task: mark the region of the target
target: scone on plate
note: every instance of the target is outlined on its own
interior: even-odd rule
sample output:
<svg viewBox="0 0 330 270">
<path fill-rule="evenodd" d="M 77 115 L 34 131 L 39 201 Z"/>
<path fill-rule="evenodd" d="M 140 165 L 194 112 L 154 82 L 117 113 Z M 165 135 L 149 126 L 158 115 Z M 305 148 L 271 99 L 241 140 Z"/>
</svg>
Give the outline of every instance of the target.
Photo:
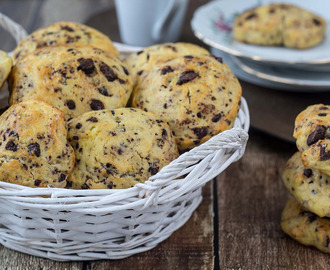
<svg viewBox="0 0 330 270">
<path fill-rule="evenodd" d="M 175 43 L 167 43 L 159 44 L 144 48 L 143 50 L 135 53 L 133 53 L 126 58 L 125 61 L 131 70 L 134 84 L 141 75 L 145 69 L 149 66 L 158 65 L 162 63 L 172 59 L 178 56 L 189 55 L 208 55 L 209 53 L 206 49 L 197 45 L 189 43 L 181 42 Z"/>
<path fill-rule="evenodd" d="M 10 96 L 9 103 L 12 105 L 28 99 L 38 99 L 49 103 L 63 111 L 66 119 L 79 116 L 79 115 L 92 110 L 111 109 L 125 106 L 132 91 L 132 81 L 128 70 L 120 58 L 114 56 L 100 49 L 89 46 L 72 47 L 62 46 L 56 47 L 44 47 L 27 55 L 15 64 L 9 80 L 10 92 Z"/>
<path fill-rule="evenodd" d="M 115 55 L 119 57 L 120 55 L 118 51 L 111 41 L 107 36 L 95 29 L 91 27 L 81 24 L 74 22 L 61 21 L 39 29 L 35 31 L 28 36 L 20 42 L 14 51 L 13 56 L 15 63 L 22 58 L 27 54 L 43 47 L 52 46 L 57 46 L 66 45 L 71 46 L 90 45 L 99 48 Z"/>
<path fill-rule="evenodd" d="M 179 156 L 174 138 L 168 125 L 153 113 L 148 113 L 139 109 L 127 108 L 120 108 L 113 110 L 105 110 L 88 112 L 80 116 L 69 121 L 69 129 L 68 138 L 76 153 L 76 162 L 75 167 L 72 173 L 69 177 L 69 184 L 76 189 L 101 189 L 105 188 L 114 189 L 128 188 L 133 186 L 138 183 L 145 182 L 150 176 L 154 175 L 163 167 Z"/>
<path fill-rule="evenodd" d="M 7 53 L 3 51 L 0 50 L 0 89 L 1 89 L 8 77 L 11 71 L 12 67 L 12 62 L 13 64 L 11 57 L 9 57 Z"/>
<path fill-rule="evenodd" d="M 67 184 L 67 178 L 73 168 L 75 160 L 74 151 L 72 147 L 68 144 L 67 137 L 66 123 L 62 112 L 56 108 L 43 102 L 35 100 L 28 100 L 12 106 L 0 116 L 0 181 L 12 183 L 32 187 L 42 187 L 51 186 L 64 188 Z"/>
<path fill-rule="evenodd" d="M 330 253 L 330 218 L 321 218 L 314 214 L 309 211 L 299 204 L 294 198 L 290 198 L 287 203 L 282 213 L 281 220 L 281 226 L 283 231 L 297 241 L 305 245 L 309 246 L 313 246 L 322 251 L 326 253 Z"/>
<path fill-rule="evenodd" d="M 293 5 L 285 4 L 268 4 L 270 5 L 261 6 L 248 10 L 236 17 L 234 22 L 233 33 L 235 39 L 242 42 L 259 45 L 272 46 L 284 46 L 289 48 L 304 49 L 312 47 L 317 45 L 323 41 L 325 37 L 326 27 L 326 22 L 323 18 L 304 9 Z"/>
<path fill-rule="evenodd" d="M 318 170 L 305 167 L 302 163 L 299 152 L 297 152 L 289 159 L 284 170 L 282 174 L 283 181 L 285 185 L 288 190 L 296 199 L 305 208 L 321 217 L 330 217 L 330 177 Z"/>
<path fill-rule="evenodd" d="M 238 81 L 227 65 L 223 63 L 221 58 L 217 58 L 209 55 L 199 56 L 186 55 L 177 57 L 172 60 L 145 70 L 144 71 L 134 89 L 132 96 L 132 106 L 148 111 L 153 112 L 161 117 L 165 121 L 169 123 L 175 137 L 179 150 L 184 151 L 192 148 L 206 141 L 215 135 L 227 129 L 231 128 L 239 110 L 242 90 Z"/>
</svg>

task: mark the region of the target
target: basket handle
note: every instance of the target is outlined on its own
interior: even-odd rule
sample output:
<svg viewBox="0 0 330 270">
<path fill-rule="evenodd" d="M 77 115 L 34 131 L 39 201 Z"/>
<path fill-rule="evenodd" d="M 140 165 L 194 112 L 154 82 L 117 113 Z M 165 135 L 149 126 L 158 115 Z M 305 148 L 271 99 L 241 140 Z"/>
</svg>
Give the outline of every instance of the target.
<svg viewBox="0 0 330 270">
<path fill-rule="evenodd" d="M 20 25 L 11 19 L 7 16 L 1 13 L 0 14 L 0 26 L 5 30 L 11 34 L 15 40 L 17 44 L 28 35 L 25 29 Z"/>
</svg>

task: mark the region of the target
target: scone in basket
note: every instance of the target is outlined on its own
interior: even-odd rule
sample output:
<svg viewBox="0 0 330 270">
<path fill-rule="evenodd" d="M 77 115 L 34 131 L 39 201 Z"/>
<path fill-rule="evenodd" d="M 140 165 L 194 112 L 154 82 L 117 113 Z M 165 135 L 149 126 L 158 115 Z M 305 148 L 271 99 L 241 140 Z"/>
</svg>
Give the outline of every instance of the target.
<svg viewBox="0 0 330 270">
<path fill-rule="evenodd" d="M 167 238 L 176 230 L 185 224 L 202 200 L 202 187 L 209 181 L 215 178 L 231 164 L 243 156 L 248 138 L 249 113 L 246 101 L 242 98 L 241 107 L 232 129 L 222 132 L 203 144 L 180 156 L 144 183 L 140 183 L 129 189 L 72 190 L 49 187 L 45 188 L 31 188 L 8 183 L 0 182 L 0 243 L 9 248 L 22 252 L 59 261 L 77 260 L 118 259 L 151 249 Z M 27 34 L 21 27 L 0 13 L 0 24 L 13 35 L 17 42 Z M 6 90 L 1 89 L 2 102 L 7 99 Z"/>
</svg>

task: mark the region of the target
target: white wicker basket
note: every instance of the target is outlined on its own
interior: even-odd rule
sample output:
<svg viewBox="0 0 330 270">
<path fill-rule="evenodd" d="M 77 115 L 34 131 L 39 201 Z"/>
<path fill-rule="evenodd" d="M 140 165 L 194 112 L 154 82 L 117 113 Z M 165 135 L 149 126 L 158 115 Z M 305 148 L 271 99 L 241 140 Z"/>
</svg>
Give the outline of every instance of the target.
<svg viewBox="0 0 330 270">
<path fill-rule="evenodd" d="M 248 138 L 249 118 L 249 113 L 246 101 L 242 98 L 241 108 L 233 128 L 215 136 L 205 143 L 183 154 L 147 181 L 125 190 L 72 190 L 53 188 L 32 188 L 0 182 L 0 243 L 9 248 L 22 252 L 59 261 L 77 260 L 118 259 L 151 249 L 167 238 L 187 221 L 202 199 L 201 190 L 205 183 L 210 181 L 243 155 Z M 18 41 L 26 35 L 25 30 L 0 13 L 0 25 L 9 31 Z"/>
</svg>

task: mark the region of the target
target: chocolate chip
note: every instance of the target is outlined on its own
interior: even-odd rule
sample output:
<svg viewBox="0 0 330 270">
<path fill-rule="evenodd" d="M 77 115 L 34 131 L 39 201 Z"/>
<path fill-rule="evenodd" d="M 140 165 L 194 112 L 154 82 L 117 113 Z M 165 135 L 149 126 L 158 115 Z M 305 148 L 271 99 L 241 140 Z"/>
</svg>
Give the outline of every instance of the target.
<svg viewBox="0 0 330 270">
<path fill-rule="evenodd" d="M 66 179 L 66 175 L 62 174 L 60 174 L 60 176 L 58 180 L 58 182 L 61 182 L 65 180 Z"/>
<path fill-rule="evenodd" d="M 218 56 L 212 55 L 212 57 L 216 60 L 221 63 L 223 63 L 223 58 Z"/>
<path fill-rule="evenodd" d="M 310 178 L 313 174 L 312 170 L 310 169 L 305 169 L 304 172 L 304 176 L 307 176 L 305 177 Z"/>
<path fill-rule="evenodd" d="M 61 29 L 64 30 L 71 32 L 74 32 L 74 29 L 68 26 L 61 26 Z"/>
<path fill-rule="evenodd" d="M 102 87 L 98 88 L 99 93 L 103 95 L 108 97 L 109 95 L 108 91 L 103 85 Z"/>
<path fill-rule="evenodd" d="M 177 85 L 182 85 L 193 80 L 194 79 L 199 76 L 199 74 L 192 70 L 187 70 L 180 74 L 180 76 L 177 82 Z"/>
<path fill-rule="evenodd" d="M 100 70 L 102 73 L 106 78 L 109 82 L 112 82 L 118 78 L 114 71 L 106 64 L 103 62 L 101 62 L 100 65 Z"/>
<path fill-rule="evenodd" d="M 5 147 L 5 149 L 11 151 L 16 152 L 17 150 L 17 146 L 14 142 L 10 140 L 11 141 L 8 141 Z"/>
<path fill-rule="evenodd" d="M 81 189 L 90 189 L 90 188 L 85 182 L 81 187 Z"/>
<path fill-rule="evenodd" d="M 92 99 L 91 102 L 90 106 L 92 110 L 100 110 L 104 109 L 104 105 L 100 100 Z"/>
<path fill-rule="evenodd" d="M 321 23 L 318 19 L 314 18 L 313 17 L 313 21 L 315 25 L 320 26 L 321 24 Z"/>
<path fill-rule="evenodd" d="M 122 149 L 118 149 L 117 152 L 120 156 L 123 152 L 123 150 Z"/>
<path fill-rule="evenodd" d="M 307 211 L 303 211 L 299 213 L 301 216 L 306 216 L 309 222 L 311 223 L 317 219 L 317 216 L 313 213 Z"/>
<path fill-rule="evenodd" d="M 76 128 L 76 129 L 80 129 L 82 126 L 82 124 L 81 123 L 77 123 Z"/>
<path fill-rule="evenodd" d="M 320 151 L 320 160 L 322 161 L 329 160 L 330 158 L 330 151 L 327 151 L 326 153 L 326 148 L 321 146 Z"/>
<path fill-rule="evenodd" d="M 326 128 L 323 126 L 316 126 L 315 130 L 309 134 L 308 138 L 307 139 L 307 145 L 309 146 L 317 142 L 318 140 L 323 139 L 324 139 L 325 135 Z"/>
<path fill-rule="evenodd" d="M 173 69 L 169 66 L 167 66 L 161 69 L 161 75 L 165 75 L 166 74 L 174 71 L 174 69 Z"/>
<path fill-rule="evenodd" d="M 216 115 L 212 118 L 212 122 L 217 122 L 221 119 L 222 115 L 220 113 Z"/>
<path fill-rule="evenodd" d="M 128 77 L 129 73 L 127 69 L 126 68 L 126 67 L 122 66 L 124 72 Z"/>
<path fill-rule="evenodd" d="M 77 136 L 73 136 L 72 139 L 75 140 L 79 140 L 79 137 Z"/>
<path fill-rule="evenodd" d="M 107 186 L 107 188 L 112 189 L 113 187 L 113 182 L 111 181 Z"/>
<path fill-rule="evenodd" d="M 78 61 L 80 64 L 77 69 L 78 71 L 81 70 L 86 74 L 88 75 L 94 72 L 95 68 L 95 66 L 93 60 L 90 58 L 84 59 L 86 58 L 82 58 L 78 59 Z"/>
<path fill-rule="evenodd" d="M 66 106 L 71 110 L 74 110 L 76 107 L 75 102 L 73 100 L 69 100 L 66 102 Z"/>
<path fill-rule="evenodd" d="M 201 139 L 207 135 L 207 129 L 206 127 L 203 127 L 199 128 L 194 128 L 193 131 L 195 135 L 196 135 L 198 139 Z"/>
<path fill-rule="evenodd" d="M 34 183 L 35 186 L 39 186 L 40 185 L 42 181 L 40 180 L 35 180 Z"/>
<path fill-rule="evenodd" d="M 323 117 L 327 116 L 327 113 L 319 113 L 318 116 Z"/>
<path fill-rule="evenodd" d="M 28 152 L 29 154 L 33 154 L 37 157 L 40 157 L 40 147 L 39 143 L 35 142 L 37 143 L 32 143 L 27 146 L 28 148 Z"/>
<path fill-rule="evenodd" d="M 85 121 L 88 122 L 95 122 L 93 123 L 98 122 L 98 119 L 95 117 L 90 117 L 90 118 Z"/>
<path fill-rule="evenodd" d="M 253 13 L 252 13 L 246 17 L 245 16 L 245 20 L 250 20 L 257 17 L 257 14 Z"/>
<path fill-rule="evenodd" d="M 137 72 L 138 77 L 139 76 L 142 75 L 143 71 L 144 70 L 141 70 Z"/>
<path fill-rule="evenodd" d="M 165 139 L 167 138 L 167 132 L 164 128 L 162 131 L 162 138 Z"/>
<path fill-rule="evenodd" d="M 273 9 L 272 7 L 269 11 L 270 14 L 274 13 L 275 11 L 274 7 Z"/>
<path fill-rule="evenodd" d="M 191 55 L 185 55 L 184 58 L 189 59 L 193 59 L 193 56 Z"/>
<path fill-rule="evenodd" d="M 67 180 L 66 187 L 67 188 L 71 188 L 72 186 L 72 181 Z"/>
<path fill-rule="evenodd" d="M 150 175 L 154 175 L 157 174 L 158 170 L 159 172 L 159 167 L 155 166 L 156 167 L 149 167 L 148 171 L 152 174 Z"/>
</svg>

